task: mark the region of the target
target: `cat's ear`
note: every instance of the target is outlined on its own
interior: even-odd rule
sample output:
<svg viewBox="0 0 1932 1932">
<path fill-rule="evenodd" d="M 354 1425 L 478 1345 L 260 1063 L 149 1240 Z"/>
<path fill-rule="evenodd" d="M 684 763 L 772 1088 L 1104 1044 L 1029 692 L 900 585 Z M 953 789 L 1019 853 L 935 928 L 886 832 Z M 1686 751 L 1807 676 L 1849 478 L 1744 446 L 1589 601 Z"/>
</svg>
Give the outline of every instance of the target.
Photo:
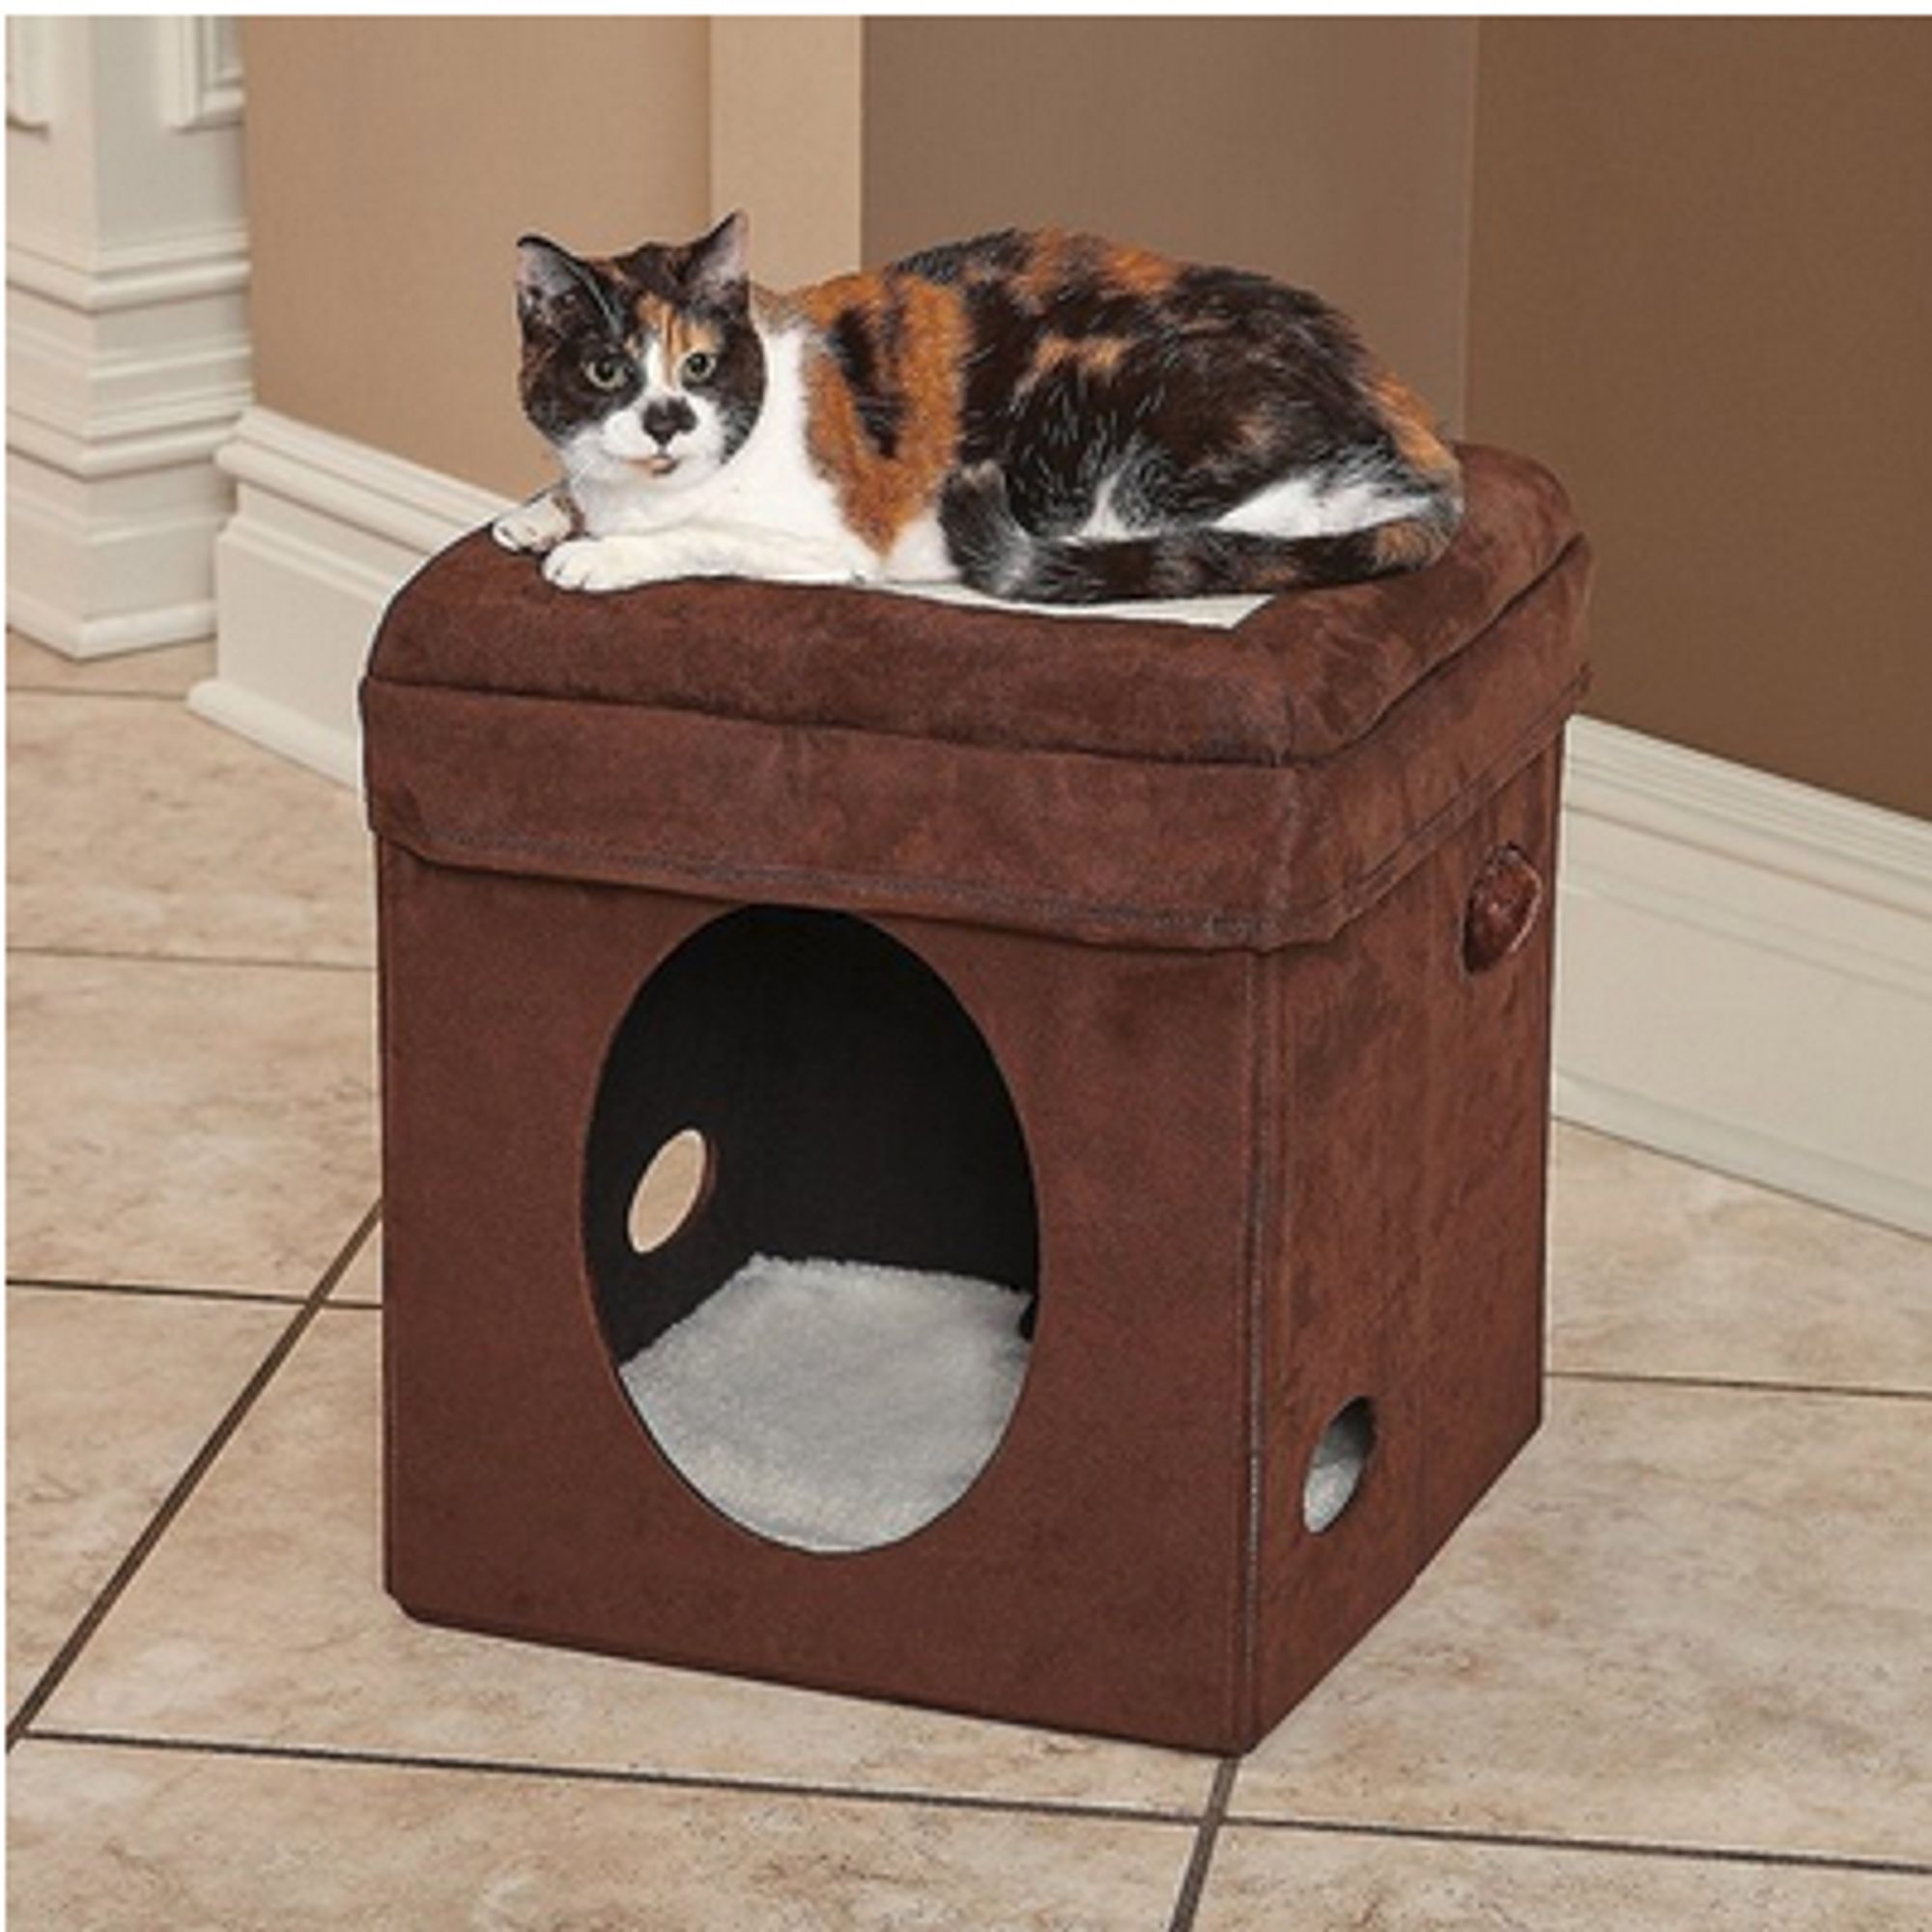
<svg viewBox="0 0 1932 1932">
<path fill-rule="evenodd" d="M 526 235 L 518 241 L 517 291 L 519 313 L 526 321 L 540 318 L 573 296 L 585 295 L 589 279 L 587 269 L 574 256 L 543 236 Z"/>
<path fill-rule="evenodd" d="M 686 250 L 683 268 L 684 282 L 693 296 L 715 303 L 737 305 L 746 300 L 748 285 L 749 216 L 741 210 L 732 213 Z"/>
</svg>

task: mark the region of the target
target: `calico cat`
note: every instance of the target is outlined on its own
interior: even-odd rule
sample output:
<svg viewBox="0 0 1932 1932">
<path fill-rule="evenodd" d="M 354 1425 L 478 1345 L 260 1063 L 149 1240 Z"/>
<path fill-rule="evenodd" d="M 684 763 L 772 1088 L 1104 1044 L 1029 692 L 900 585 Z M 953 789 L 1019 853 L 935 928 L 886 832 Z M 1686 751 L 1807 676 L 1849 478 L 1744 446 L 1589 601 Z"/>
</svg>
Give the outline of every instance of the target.
<svg viewBox="0 0 1932 1932">
<path fill-rule="evenodd" d="M 558 586 L 601 592 L 680 576 L 729 575 L 805 582 L 957 582 L 1005 599 L 1058 604 L 1295 589 L 1414 570 L 1440 555 L 1461 518 L 1460 466 L 1415 396 L 1366 352 L 1348 321 L 1316 297 L 1249 271 L 1187 265 L 1077 233 L 1003 231 L 779 296 L 749 283 L 742 213 L 687 245 L 645 244 L 615 258 L 582 258 L 536 236 L 520 243 L 521 391 L 526 414 L 560 455 L 563 481 L 494 525 L 503 546 L 544 554 L 543 574 Z"/>
</svg>

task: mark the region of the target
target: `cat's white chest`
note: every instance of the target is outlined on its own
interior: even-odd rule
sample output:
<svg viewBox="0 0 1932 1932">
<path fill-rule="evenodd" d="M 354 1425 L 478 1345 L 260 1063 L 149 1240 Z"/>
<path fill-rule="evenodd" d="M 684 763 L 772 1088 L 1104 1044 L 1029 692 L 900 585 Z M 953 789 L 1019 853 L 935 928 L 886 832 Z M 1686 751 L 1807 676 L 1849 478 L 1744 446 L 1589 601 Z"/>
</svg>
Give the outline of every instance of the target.
<svg viewBox="0 0 1932 1932">
<path fill-rule="evenodd" d="M 734 499 L 746 519 L 768 520 L 791 537 L 839 546 L 851 559 L 851 575 L 867 581 L 927 582 L 954 580 L 958 577 L 936 514 L 929 510 L 914 518 L 898 532 L 884 555 L 848 526 L 835 486 L 810 460 L 806 337 L 795 329 L 764 337 L 767 365 L 767 391 L 764 411 L 744 453 L 750 463 L 729 466 L 719 480 L 736 493 Z"/>
<path fill-rule="evenodd" d="M 806 384 L 806 341 L 799 329 L 784 329 L 762 337 L 766 362 L 766 389 L 758 419 L 744 445 L 714 480 L 715 500 L 702 513 L 708 518 L 761 526 L 796 539 L 849 545 L 855 565 L 876 567 L 876 554 L 844 522 L 834 486 L 814 466 L 809 448 L 810 414 Z"/>
</svg>

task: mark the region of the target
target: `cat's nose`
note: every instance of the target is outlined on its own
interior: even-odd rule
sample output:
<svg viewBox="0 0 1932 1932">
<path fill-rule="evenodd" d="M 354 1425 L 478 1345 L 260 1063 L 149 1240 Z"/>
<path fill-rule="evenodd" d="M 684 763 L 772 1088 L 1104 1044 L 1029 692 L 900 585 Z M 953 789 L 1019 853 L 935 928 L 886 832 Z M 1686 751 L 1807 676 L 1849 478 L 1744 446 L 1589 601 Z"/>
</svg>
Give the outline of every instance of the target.
<svg viewBox="0 0 1932 1932">
<path fill-rule="evenodd" d="M 662 399 L 648 402 L 641 411 L 641 423 L 646 433 L 662 446 L 668 445 L 677 434 L 696 428 L 696 415 L 689 404 L 679 399 Z"/>
</svg>

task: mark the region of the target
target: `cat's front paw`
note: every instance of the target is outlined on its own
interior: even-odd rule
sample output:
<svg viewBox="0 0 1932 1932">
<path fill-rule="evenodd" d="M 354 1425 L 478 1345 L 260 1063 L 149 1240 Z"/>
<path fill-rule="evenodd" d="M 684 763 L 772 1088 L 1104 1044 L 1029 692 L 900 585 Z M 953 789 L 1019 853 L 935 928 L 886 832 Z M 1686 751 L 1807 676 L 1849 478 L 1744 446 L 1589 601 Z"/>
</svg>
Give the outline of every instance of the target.
<svg viewBox="0 0 1932 1932">
<path fill-rule="evenodd" d="M 503 548 L 518 553 L 548 553 L 569 536 L 575 525 L 569 511 L 554 493 L 548 492 L 505 513 L 491 525 L 492 537 Z"/>
<path fill-rule="evenodd" d="M 561 588 L 600 592 L 620 590 L 657 580 L 661 574 L 640 558 L 635 546 L 616 539 L 578 538 L 557 544 L 544 559 L 543 574 L 550 582 Z"/>
</svg>

